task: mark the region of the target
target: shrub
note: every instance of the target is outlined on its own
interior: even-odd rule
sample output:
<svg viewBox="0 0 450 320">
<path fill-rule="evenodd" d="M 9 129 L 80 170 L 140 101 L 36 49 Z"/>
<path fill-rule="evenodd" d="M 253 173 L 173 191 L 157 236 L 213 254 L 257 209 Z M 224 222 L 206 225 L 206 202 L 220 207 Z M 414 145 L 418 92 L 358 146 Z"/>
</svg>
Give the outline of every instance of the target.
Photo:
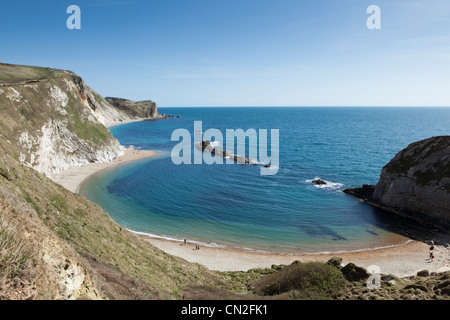
<svg viewBox="0 0 450 320">
<path fill-rule="evenodd" d="M 290 265 L 271 275 L 266 276 L 257 281 L 253 284 L 254 292 L 263 295 L 276 295 L 288 292 L 295 298 L 306 299 L 330 299 L 336 294 L 345 282 L 345 280 L 341 272 L 334 266 L 316 262 L 305 263 Z"/>
</svg>

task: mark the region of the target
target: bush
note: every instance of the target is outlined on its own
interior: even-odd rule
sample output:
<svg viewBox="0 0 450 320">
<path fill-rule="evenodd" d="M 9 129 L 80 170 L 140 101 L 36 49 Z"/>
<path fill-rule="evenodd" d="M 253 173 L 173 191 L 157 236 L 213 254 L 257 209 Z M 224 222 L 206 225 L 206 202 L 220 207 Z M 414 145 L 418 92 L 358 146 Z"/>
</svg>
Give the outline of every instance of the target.
<svg viewBox="0 0 450 320">
<path fill-rule="evenodd" d="M 263 295 L 275 295 L 290 292 L 292 297 L 303 299 L 328 299 L 333 298 L 345 282 L 345 280 L 341 272 L 334 266 L 316 262 L 296 264 L 284 268 L 274 274 L 266 276 L 260 279 L 253 284 L 254 292 Z"/>
</svg>

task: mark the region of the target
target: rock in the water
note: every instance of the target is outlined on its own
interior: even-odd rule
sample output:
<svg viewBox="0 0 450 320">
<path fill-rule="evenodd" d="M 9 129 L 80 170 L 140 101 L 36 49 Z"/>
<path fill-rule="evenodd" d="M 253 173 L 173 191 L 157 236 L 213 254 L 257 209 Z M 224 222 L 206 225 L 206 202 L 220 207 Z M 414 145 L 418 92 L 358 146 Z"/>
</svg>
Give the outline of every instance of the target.
<svg viewBox="0 0 450 320">
<path fill-rule="evenodd" d="M 358 188 L 349 188 L 344 190 L 343 192 L 355 196 L 364 200 L 370 199 L 372 196 L 374 192 L 375 188 L 375 186 L 371 185 L 363 185 L 362 187 Z"/>
<path fill-rule="evenodd" d="M 450 136 L 439 136 L 413 143 L 398 153 L 382 170 L 379 180 L 375 187 L 366 185 L 361 188 L 347 189 L 343 191 L 361 198 L 370 204 L 388 211 L 422 222 L 445 228 L 450 226 Z"/>
<path fill-rule="evenodd" d="M 400 213 L 415 219 L 436 224 L 450 225 L 450 136 L 442 136 L 428 139 L 414 143 L 398 153 L 383 169 L 371 200 L 380 205 L 385 209 Z"/>
<path fill-rule="evenodd" d="M 314 184 L 319 185 L 326 185 L 327 183 L 325 181 L 318 178 L 317 178 L 315 180 L 314 178 L 311 182 Z"/>
<path fill-rule="evenodd" d="M 252 159 L 245 157 L 231 154 L 230 152 L 216 148 L 214 148 L 211 144 L 211 142 L 207 140 L 203 140 L 201 143 L 201 150 L 204 152 L 209 152 L 212 154 L 225 158 L 231 158 L 235 161 L 240 164 L 249 164 L 256 165 L 257 163 L 258 162 L 252 160 Z M 200 148 L 200 143 L 195 146 L 199 148 Z"/>
</svg>

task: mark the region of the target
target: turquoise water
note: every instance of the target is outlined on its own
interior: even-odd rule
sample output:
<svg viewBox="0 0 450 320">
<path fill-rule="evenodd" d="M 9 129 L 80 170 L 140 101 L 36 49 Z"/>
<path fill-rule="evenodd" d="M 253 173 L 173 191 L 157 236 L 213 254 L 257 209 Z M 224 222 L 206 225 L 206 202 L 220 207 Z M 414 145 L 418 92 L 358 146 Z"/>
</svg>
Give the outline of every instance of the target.
<svg viewBox="0 0 450 320">
<path fill-rule="evenodd" d="M 95 175 L 83 186 L 81 193 L 104 208 L 114 220 L 131 230 L 169 238 L 181 239 L 186 238 L 210 245 L 228 246 L 268 251 L 307 252 L 353 250 L 390 245 L 405 241 L 398 233 L 417 233 L 416 227 L 385 212 L 377 210 L 342 192 L 345 188 L 377 183 L 382 168 L 395 154 L 412 142 L 433 136 L 450 134 L 450 108 L 266 108 L 161 108 L 160 112 L 182 116 L 182 118 L 130 123 L 110 128 L 113 135 L 124 145 L 132 145 L 137 149 L 149 149 L 158 151 L 157 157 L 122 165 Z M 171 162 L 170 152 L 177 143 L 170 140 L 174 129 L 185 128 L 194 135 L 194 121 L 202 121 L 204 131 L 210 128 L 220 129 L 225 136 L 225 129 L 280 129 L 280 162 L 278 174 L 271 176 L 261 176 L 259 166 L 231 165 L 176 165 Z M 330 182 L 326 187 L 315 186 L 309 181 L 317 177 Z M 194 148 L 191 152 L 200 152 Z"/>
</svg>

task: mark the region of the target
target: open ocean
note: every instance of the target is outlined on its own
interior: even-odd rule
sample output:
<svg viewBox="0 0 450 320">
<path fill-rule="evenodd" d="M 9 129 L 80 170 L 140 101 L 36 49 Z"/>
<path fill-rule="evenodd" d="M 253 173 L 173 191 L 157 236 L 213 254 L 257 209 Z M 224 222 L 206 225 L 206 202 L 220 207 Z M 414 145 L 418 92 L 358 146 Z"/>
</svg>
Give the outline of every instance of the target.
<svg viewBox="0 0 450 320">
<path fill-rule="evenodd" d="M 399 234 L 433 238 L 432 231 L 373 208 L 342 192 L 345 188 L 377 183 L 382 168 L 398 152 L 413 142 L 434 136 L 450 134 L 450 108 L 371 108 L 343 107 L 339 108 L 319 107 L 256 107 L 211 108 L 159 108 L 159 112 L 182 117 L 170 119 L 129 123 L 110 128 L 113 135 L 125 146 L 132 145 L 136 149 L 149 149 L 158 151 L 158 157 L 141 160 L 103 171 L 93 176 L 81 189 L 81 194 L 98 204 L 118 223 L 131 230 L 171 239 L 187 239 L 204 245 L 232 247 L 275 252 L 333 252 L 365 249 L 400 244 L 407 240 Z M 172 131 L 184 127 L 194 136 L 194 121 L 202 121 L 203 131 L 212 128 L 220 129 L 225 137 L 226 129 L 279 129 L 280 153 L 279 172 L 273 176 L 260 176 L 260 166 L 241 165 L 173 164 L 170 155 L 171 150 L 178 142 L 171 142 Z M 326 186 L 315 186 L 310 181 L 315 178 L 320 178 L 330 183 Z M 192 147 L 192 152 L 201 152 Z"/>
</svg>

